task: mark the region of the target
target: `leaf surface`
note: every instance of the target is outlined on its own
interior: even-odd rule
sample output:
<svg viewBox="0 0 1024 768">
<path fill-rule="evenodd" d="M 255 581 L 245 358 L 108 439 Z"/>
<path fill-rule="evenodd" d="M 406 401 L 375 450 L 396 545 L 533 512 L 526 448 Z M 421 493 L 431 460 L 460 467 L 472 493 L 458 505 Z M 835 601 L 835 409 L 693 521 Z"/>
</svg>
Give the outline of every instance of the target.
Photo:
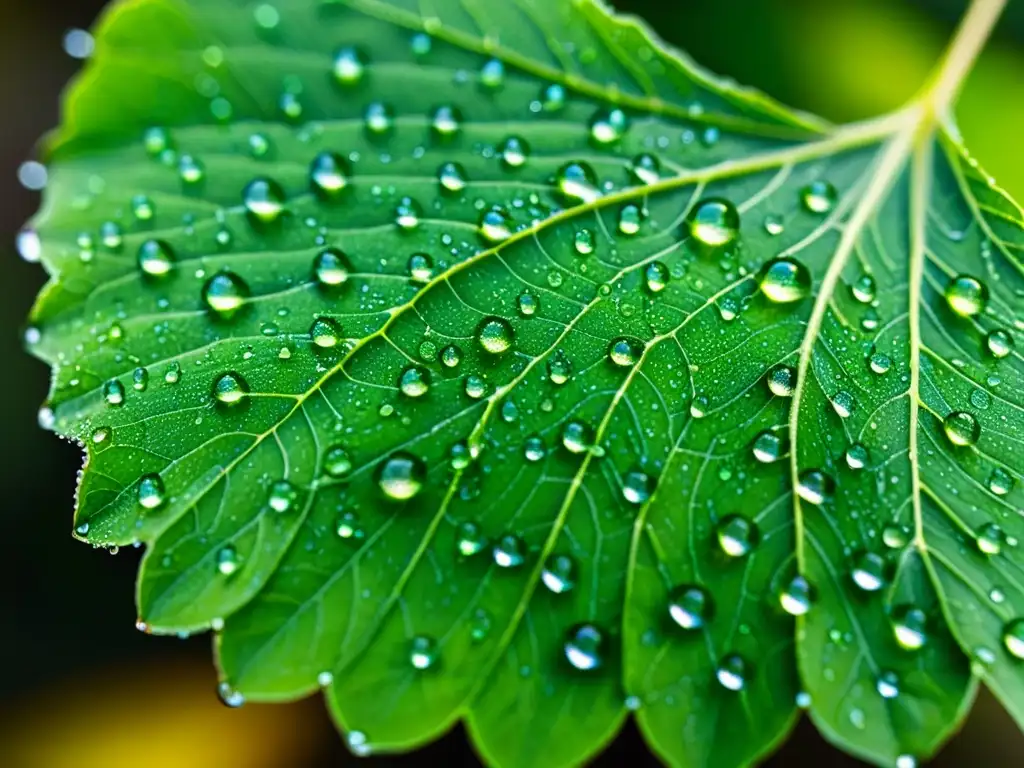
<svg viewBox="0 0 1024 768">
<path fill-rule="evenodd" d="M 963 70 L 955 51 L 922 101 L 891 117 L 838 129 L 705 73 L 633 21 L 591 2 L 501 2 L 129 0 L 113 5 L 97 32 L 96 58 L 68 93 L 62 128 L 49 140 L 51 183 L 34 226 L 51 280 L 33 311 L 32 351 L 54 366 L 47 420 L 89 452 L 75 508 L 77 535 L 97 545 L 146 545 L 138 586 L 139 620 L 153 633 L 214 631 L 227 700 L 287 700 L 321 688 L 356 752 L 411 749 L 465 718 L 480 752 L 497 765 L 563 765 L 583 762 L 611 738 L 632 709 L 653 749 L 672 765 L 744 766 L 768 754 L 785 736 L 803 706 L 831 741 L 878 764 L 932 754 L 960 721 L 981 678 L 1020 719 L 1024 718 L 1024 582 L 1019 551 L 1024 392 L 1020 347 L 1024 235 L 1021 211 L 973 164 L 944 113 Z"/>
</svg>

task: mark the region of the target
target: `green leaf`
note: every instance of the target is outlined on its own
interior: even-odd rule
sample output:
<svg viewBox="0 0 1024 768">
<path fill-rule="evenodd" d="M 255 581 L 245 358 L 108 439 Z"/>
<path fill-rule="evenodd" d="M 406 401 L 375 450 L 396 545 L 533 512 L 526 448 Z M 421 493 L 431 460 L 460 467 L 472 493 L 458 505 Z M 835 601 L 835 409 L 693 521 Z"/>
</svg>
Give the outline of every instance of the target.
<svg viewBox="0 0 1024 768">
<path fill-rule="evenodd" d="M 933 753 L 959 724 L 981 680 L 1024 722 L 1022 519 L 1024 214 L 971 160 L 947 115 L 958 86 L 997 17 L 1001 2 L 978 0 L 931 83 L 905 111 L 839 129 L 711 76 L 655 41 L 648 29 L 593 2 L 507 2 L 122 0 L 98 26 L 95 58 L 68 92 L 62 126 L 49 140 L 50 183 L 41 212 L 20 242 L 53 276 L 33 311 L 30 348 L 54 368 L 45 422 L 87 448 L 74 521 L 78 536 L 98 546 L 145 545 L 137 598 L 143 628 L 163 634 L 214 630 L 225 700 L 287 700 L 321 689 L 355 752 L 409 750 L 464 719 L 481 754 L 498 766 L 579 764 L 602 748 L 632 709 L 652 749 L 671 765 L 745 766 L 784 740 L 802 706 L 833 743 L 872 762 L 904 765 Z"/>
</svg>

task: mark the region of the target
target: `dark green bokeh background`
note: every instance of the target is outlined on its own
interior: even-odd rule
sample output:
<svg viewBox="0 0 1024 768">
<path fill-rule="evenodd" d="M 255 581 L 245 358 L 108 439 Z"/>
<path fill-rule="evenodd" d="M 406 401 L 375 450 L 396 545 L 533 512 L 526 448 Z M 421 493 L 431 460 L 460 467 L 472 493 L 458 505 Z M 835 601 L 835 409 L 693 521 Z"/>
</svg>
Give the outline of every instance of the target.
<svg viewBox="0 0 1024 768">
<path fill-rule="evenodd" d="M 127 550 L 114 557 L 71 540 L 71 512 L 80 451 L 36 427 L 37 410 L 46 395 L 48 370 L 21 351 L 20 328 L 44 277 L 41 269 L 15 257 L 13 235 L 38 206 L 38 197 L 17 185 L 16 168 L 32 154 L 35 140 L 58 121 L 58 92 L 80 65 L 61 51 L 61 37 L 68 28 L 90 26 L 103 0 L 0 0 L 0 102 L 6 110 L 0 126 L 0 250 L 4 262 L 0 291 L 0 396 L 3 455 L 0 464 L 0 590 L 3 620 L 0 635 L 0 763 L 18 768 L 152 766 L 316 766 L 352 763 L 319 702 L 228 711 L 217 704 L 208 637 L 185 641 L 147 637 L 134 630 L 134 577 L 139 553 Z M 868 117 L 901 105 L 920 86 L 942 49 L 966 3 L 957 0 L 615 0 L 616 7 L 641 15 L 664 37 L 710 69 L 765 90 L 782 101 L 838 122 Z M 979 159 L 1019 201 L 1024 195 L 1024 1 L 1011 0 L 1002 24 L 966 86 L 959 115 L 966 140 Z M 963 732 L 947 748 L 934 765 L 1010 766 L 1022 764 L 1024 737 L 988 695 L 982 694 Z M 369 759 L 369 765 L 479 765 L 459 728 L 442 741 L 409 756 Z M 826 745 L 806 722 L 769 764 L 859 765 Z M 601 765 L 658 765 L 630 726 L 597 762 Z"/>
</svg>

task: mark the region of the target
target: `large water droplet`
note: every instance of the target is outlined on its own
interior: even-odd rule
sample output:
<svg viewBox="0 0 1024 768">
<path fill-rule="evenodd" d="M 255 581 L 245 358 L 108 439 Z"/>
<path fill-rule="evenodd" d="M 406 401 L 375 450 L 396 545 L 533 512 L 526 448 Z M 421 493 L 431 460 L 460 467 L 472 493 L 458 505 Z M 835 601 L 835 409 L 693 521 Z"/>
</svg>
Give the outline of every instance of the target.
<svg viewBox="0 0 1024 768">
<path fill-rule="evenodd" d="M 1003 532 L 999 525 L 990 522 L 983 525 L 977 530 L 975 539 L 978 550 L 986 555 L 993 556 L 1000 554 L 1005 537 Z"/>
<path fill-rule="evenodd" d="M 502 208 L 493 208 L 482 213 L 480 218 L 478 227 L 480 235 L 487 243 L 499 243 L 511 237 L 512 229 L 508 215 Z"/>
<path fill-rule="evenodd" d="M 1011 492 L 1014 486 L 1014 480 L 1008 471 L 1000 467 L 996 467 L 991 472 L 988 479 L 988 487 L 991 492 L 998 496 L 1003 496 Z"/>
<path fill-rule="evenodd" d="M 590 136 L 593 143 L 599 146 L 605 146 L 620 140 L 625 133 L 629 126 L 629 120 L 624 111 L 617 108 L 598 110 L 590 120 Z"/>
<path fill-rule="evenodd" d="M 488 317 L 483 320 L 478 327 L 476 334 L 477 342 L 486 353 L 493 355 L 503 354 L 512 348 L 515 336 L 511 324 L 505 319 L 498 317 Z"/>
<path fill-rule="evenodd" d="M 542 580 L 545 586 L 553 593 L 560 594 L 570 591 L 575 585 L 577 568 L 575 560 L 571 556 L 563 554 L 552 554 L 546 559 L 542 573 Z"/>
<path fill-rule="evenodd" d="M 835 490 L 835 484 L 832 478 L 818 469 L 810 469 L 802 471 L 799 475 L 796 492 L 800 498 L 814 505 L 820 505 L 830 500 Z"/>
<path fill-rule="evenodd" d="M 744 658 L 737 654 L 730 654 L 722 658 L 716 670 L 716 678 L 721 685 L 728 690 L 738 692 L 745 688 L 750 673 L 749 666 Z"/>
<path fill-rule="evenodd" d="M 646 503 L 651 497 L 653 481 L 648 474 L 638 470 L 632 470 L 627 473 L 624 479 L 622 491 L 624 499 L 629 503 L 635 505 L 640 505 Z"/>
<path fill-rule="evenodd" d="M 661 293 L 668 285 L 670 278 L 670 273 L 668 268 L 664 263 L 656 261 L 646 266 L 644 273 L 645 283 L 646 289 L 653 294 Z"/>
<path fill-rule="evenodd" d="M 783 610 L 787 613 L 794 616 L 802 616 L 809 612 L 813 602 L 813 589 L 807 580 L 802 576 L 796 575 L 779 594 L 779 602 Z"/>
<path fill-rule="evenodd" d="M 609 360 L 617 367 L 630 368 L 637 364 L 641 357 L 642 353 L 642 348 L 639 342 L 623 337 L 621 337 L 613 340 L 609 346 L 608 353 Z"/>
<path fill-rule="evenodd" d="M 216 401 L 227 406 L 237 405 L 245 400 L 249 390 L 248 384 L 240 374 L 232 372 L 227 372 L 216 379 L 213 386 L 213 394 Z"/>
<path fill-rule="evenodd" d="M 526 164 L 530 150 L 529 144 L 523 138 L 516 136 L 509 136 L 501 146 L 499 151 L 503 164 L 509 168 L 519 168 Z"/>
<path fill-rule="evenodd" d="M 348 179 L 351 174 L 351 168 L 347 160 L 333 152 L 325 151 L 316 155 L 310 166 L 309 174 L 311 188 L 321 199 L 330 200 L 337 198 L 348 185 Z"/>
<path fill-rule="evenodd" d="M 351 471 L 353 466 L 352 461 L 347 451 L 343 446 L 336 445 L 329 448 L 324 455 L 324 469 L 328 475 L 334 478 L 341 478 L 347 475 Z"/>
<path fill-rule="evenodd" d="M 468 183 L 468 177 L 464 167 L 460 164 L 456 162 L 445 162 L 438 168 L 437 177 L 442 192 L 454 195 L 462 192 L 466 187 Z"/>
<path fill-rule="evenodd" d="M 591 428 L 587 425 L 580 421 L 574 420 L 566 423 L 563 428 L 561 436 L 563 446 L 571 453 L 576 454 L 580 454 L 589 450 L 593 439 L 593 434 Z"/>
<path fill-rule="evenodd" d="M 650 185 L 656 183 L 660 178 L 660 163 L 656 157 L 648 153 L 644 153 L 633 158 L 630 165 L 630 172 L 639 182 Z"/>
<path fill-rule="evenodd" d="M 249 288 L 242 278 L 227 269 L 218 272 L 206 281 L 202 290 L 202 298 L 207 307 L 217 316 L 224 319 L 229 319 L 241 309 L 249 295 Z"/>
<path fill-rule="evenodd" d="M 986 347 L 989 353 L 994 357 L 998 359 L 1007 357 L 1013 349 L 1014 343 L 1012 338 L 1005 330 L 997 329 L 989 332 L 986 336 Z"/>
<path fill-rule="evenodd" d="M 157 474 L 148 474 L 140 478 L 138 486 L 138 502 L 144 508 L 148 510 L 154 510 L 161 506 L 165 501 L 165 488 L 162 478 Z"/>
<path fill-rule="evenodd" d="M 585 203 L 591 203 L 601 196 L 596 175 L 591 166 L 583 162 L 569 162 L 557 170 L 555 177 L 555 187 L 570 204 Z"/>
<path fill-rule="evenodd" d="M 364 124 L 367 134 L 372 138 L 385 136 L 391 132 L 394 126 L 394 111 L 390 105 L 380 102 L 372 102 L 367 107 L 364 113 Z"/>
<path fill-rule="evenodd" d="M 819 180 L 808 184 L 800 190 L 800 199 L 803 206 L 809 212 L 820 214 L 828 213 L 833 207 L 837 199 L 837 192 L 835 188 L 830 182 Z"/>
<path fill-rule="evenodd" d="M 282 479 L 272 484 L 268 497 L 268 504 L 272 510 L 282 514 L 292 509 L 298 498 L 298 490 L 291 482 Z"/>
<path fill-rule="evenodd" d="M 460 130 L 462 122 L 462 116 L 459 109 L 451 105 L 443 105 L 436 108 L 431 118 L 431 128 L 434 136 L 440 139 L 446 139 L 454 137 Z"/>
<path fill-rule="evenodd" d="M 419 227 L 422 214 L 421 206 L 413 199 L 409 197 L 403 197 L 399 202 L 395 209 L 394 218 L 395 223 L 400 230 L 410 232 Z"/>
<path fill-rule="evenodd" d="M 137 256 L 137 262 L 140 269 L 145 275 L 151 278 L 160 278 L 166 276 L 173 269 L 175 260 L 174 253 L 169 245 L 159 240 L 147 240 L 141 244 Z"/>
<path fill-rule="evenodd" d="M 409 500 L 421 492 L 426 478 L 426 468 L 422 460 L 406 452 L 400 451 L 393 454 L 378 466 L 376 478 L 378 485 L 387 498 L 398 501 Z"/>
<path fill-rule="evenodd" d="M 899 694 L 899 679 L 895 672 L 889 671 L 883 671 L 876 680 L 876 691 L 885 699 L 895 699 Z"/>
<path fill-rule="evenodd" d="M 577 669 L 583 671 L 589 671 L 599 668 L 604 662 L 604 656 L 606 643 L 603 633 L 593 624 L 586 623 L 576 625 L 568 631 L 564 645 L 564 653 L 570 664 Z"/>
<path fill-rule="evenodd" d="M 248 183 L 243 190 L 242 197 L 243 204 L 252 220 L 265 224 L 270 224 L 279 220 L 285 211 L 286 196 L 282 187 L 274 180 L 264 177 L 259 177 Z"/>
<path fill-rule="evenodd" d="M 953 445 L 961 447 L 970 446 L 976 443 L 980 435 L 980 426 L 972 414 L 961 411 L 954 411 L 945 417 L 943 425 L 946 436 Z"/>
<path fill-rule="evenodd" d="M 715 198 L 709 198 L 700 202 L 689 218 L 689 231 L 692 237 L 703 245 L 711 247 L 720 247 L 730 244 L 738 237 L 740 222 L 739 214 L 735 206 L 727 200 Z"/>
<path fill-rule="evenodd" d="M 806 267 L 796 260 L 786 257 L 772 259 L 763 265 L 758 275 L 758 282 L 762 293 L 771 301 L 777 303 L 790 303 L 798 301 L 809 295 L 812 284 L 810 273 Z"/>
<path fill-rule="evenodd" d="M 341 339 L 342 335 L 340 327 L 333 319 L 325 317 L 320 317 L 315 319 L 310 328 L 309 334 L 312 342 L 316 347 L 327 349 L 331 348 L 337 345 Z"/>
<path fill-rule="evenodd" d="M 483 551 L 488 545 L 488 540 L 481 529 L 476 523 L 469 521 L 465 521 L 459 525 L 456 540 L 456 549 L 459 555 L 466 557 L 471 557 L 476 555 Z"/>
<path fill-rule="evenodd" d="M 420 635 L 413 638 L 411 642 L 410 653 L 410 661 L 413 667 L 418 670 L 425 670 L 435 665 L 438 660 L 439 654 L 436 641 L 432 638 L 424 635 Z"/>
<path fill-rule="evenodd" d="M 313 273 L 315 278 L 320 285 L 327 287 L 339 286 L 347 282 L 352 271 L 352 267 L 346 255 L 338 249 L 330 247 L 323 249 L 313 260 Z"/>
<path fill-rule="evenodd" d="M 953 312 L 964 317 L 976 316 L 985 310 L 989 297 L 989 292 L 987 286 L 975 277 L 961 274 L 953 278 L 946 286 L 945 295 L 948 305 Z"/>
<path fill-rule="evenodd" d="M 1024 659 L 1024 619 L 1019 618 L 1010 622 L 1004 627 L 1003 636 L 1003 643 L 1008 652 L 1017 659 Z"/>
<path fill-rule="evenodd" d="M 428 370 L 420 366 L 413 365 L 406 368 L 402 373 L 399 380 L 399 390 L 406 396 L 412 398 L 418 398 L 426 395 L 430 387 L 430 375 Z"/>
<path fill-rule="evenodd" d="M 231 545 L 225 545 L 216 553 L 216 564 L 218 572 L 222 575 L 229 576 L 237 572 L 241 565 L 241 560 L 235 547 Z"/>
<path fill-rule="evenodd" d="M 574 246 L 577 253 L 582 256 L 590 255 L 594 251 L 595 245 L 595 239 L 592 231 L 585 228 L 577 231 L 574 237 Z"/>
<path fill-rule="evenodd" d="M 894 636 L 900 646 L 908 650 L 918 650 L 927 642 L 926 630 L 927 618 L 923 610 L 907 605 L 895 607 L 891 618 Z"/>
<path fill-rule="evenodd" d="M 102 390 L 103 397 L 106 403 L 111 406 L 119 406 L 123 405 L 125 398 L 125 389 L 122 383 L 115 378 L 104 383 Z"/>
<path fill-rule="evenodd" d="M 871 552 L 864 552 L 857 556 L 851 571 L 851 576 L 855 584 L 864 591 L 872 592 L 880 590 L 887 581 L 887 565 L 885 560 L 881 555 Z"/>
<path fill-rule="evenodd" d="M 765 430 L 756 437 L 753 444 L 753 455 L 759 462 L 766 463 L 772 463 L 781 458 L 785 451 L 784 446 L 784 441 L 782 437 L 770 430 Z"/>
<path fill-rule="evenodd" d="M 367 57 L 355 47 L 347 46 L 338 50 L 334 57 L 332 73 L 336 82 L 344 86 L 351 86 L 360 82 L 364 76 L 367 65 Z"/>
<path fill-rule="evenodd" d="M 747 517 L 737 514 L 732 514 L 724 517 L 719 521 L 716 527 L 716 535 L 718 543 L 723 552 L 731 557 L 742 557 L 748 555 L 757 545 L 759 538 L 759 530 L 756 524 Z"/>
<path fill-rule="evenodd" d="M 668 610 L 671 617 L 677 625 L 686 630 L 694 630 L 705 626 L 710 621 L 714 614 L 714 604 L 711 594 L 704 588 L 698 585 L 688 584 L 675 587 L 670 593 Z"/>
<path fill-rule="evenodd" d="M 506 534 L 498 539 L 492 551 L 493 560 L 497 566 L 504 568 L 515 568 L 521 566 L 525 560 L 526 554 L 526 546 L 521 538 L 513 534 Z"/>
<path fill-rule="evenodd" d="M 783 364 L 779 364 L 771 368 L 767 373 L 766 380 L 770 391 L 775 395 L 779 397 L 792 397 L 795 392 L 797 377 L 796 371 L 791 367 Z"/>
</svg>

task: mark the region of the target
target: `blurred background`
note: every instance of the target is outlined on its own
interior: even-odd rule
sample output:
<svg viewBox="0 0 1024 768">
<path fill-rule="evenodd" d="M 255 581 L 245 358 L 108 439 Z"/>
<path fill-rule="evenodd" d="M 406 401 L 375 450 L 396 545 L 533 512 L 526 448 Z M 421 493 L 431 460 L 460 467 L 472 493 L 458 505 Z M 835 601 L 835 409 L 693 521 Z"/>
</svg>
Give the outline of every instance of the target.
<svg viewBox="0 0 1024 768">
<path fill-rule="evenodd" d="M 145 636 L 134 629 L 134 579 L 139 552 L 123 550 L 115 557 L 71 540 L 71 515 L 80 451 L 36 427 L 37 411 L 47 392 L 47 369 L 22 351 L 20 329 L 44 277 L 41 268 L 20 261 L 14 250 L 14 235 L 38 206 L 38 195 L 18 182 L 19 166 L 32 158 L 36 139 L 57 123 L 59 91 L 82 64 L 66 52 L 87 53 L 87 38 L 68 31 L 90 27 L 105 0 L 0 0 L 0 102 L 9 110 L 0 125 L 0 356 L 6 371 L 0 379 L 4 412 L 0 469 L 0 524 L 5 544 L 0 563 L 3 626 L 0 639 L 0 763 L 17 768 L 284 767 L 353 764 L 318 700 L 228 710 L 217 701 L 209 638 L 199 636 L 186 641 Z M 940 53 L 966 3 L 955 0 L 613 0 L 616 8 L 642 15 L 667 40 L 683 48 L 710 69 L 761 88 L 782 101 L 839 122 L 872 116 L 899 106 L 916 91 Z M 977 65 L 960 102 L 959 119 L 968 144 L 989 172 L 1018 200 L 1024 200 L 1024 2 L 1011 2 L 996 35 Z M 964 728 L 932 765 L 1020 766 L 1024 737 L 989 695 L 982 694 Z M 365 759 L 363 765 L 480 765 L 459 728 L 437 743 L 411 755 Z M 806 722 L 768 765 L 804 764 L 861 765 L 828 746 Z M 658 765 L 631 725 L 595 764 Z"/>
</svg>

